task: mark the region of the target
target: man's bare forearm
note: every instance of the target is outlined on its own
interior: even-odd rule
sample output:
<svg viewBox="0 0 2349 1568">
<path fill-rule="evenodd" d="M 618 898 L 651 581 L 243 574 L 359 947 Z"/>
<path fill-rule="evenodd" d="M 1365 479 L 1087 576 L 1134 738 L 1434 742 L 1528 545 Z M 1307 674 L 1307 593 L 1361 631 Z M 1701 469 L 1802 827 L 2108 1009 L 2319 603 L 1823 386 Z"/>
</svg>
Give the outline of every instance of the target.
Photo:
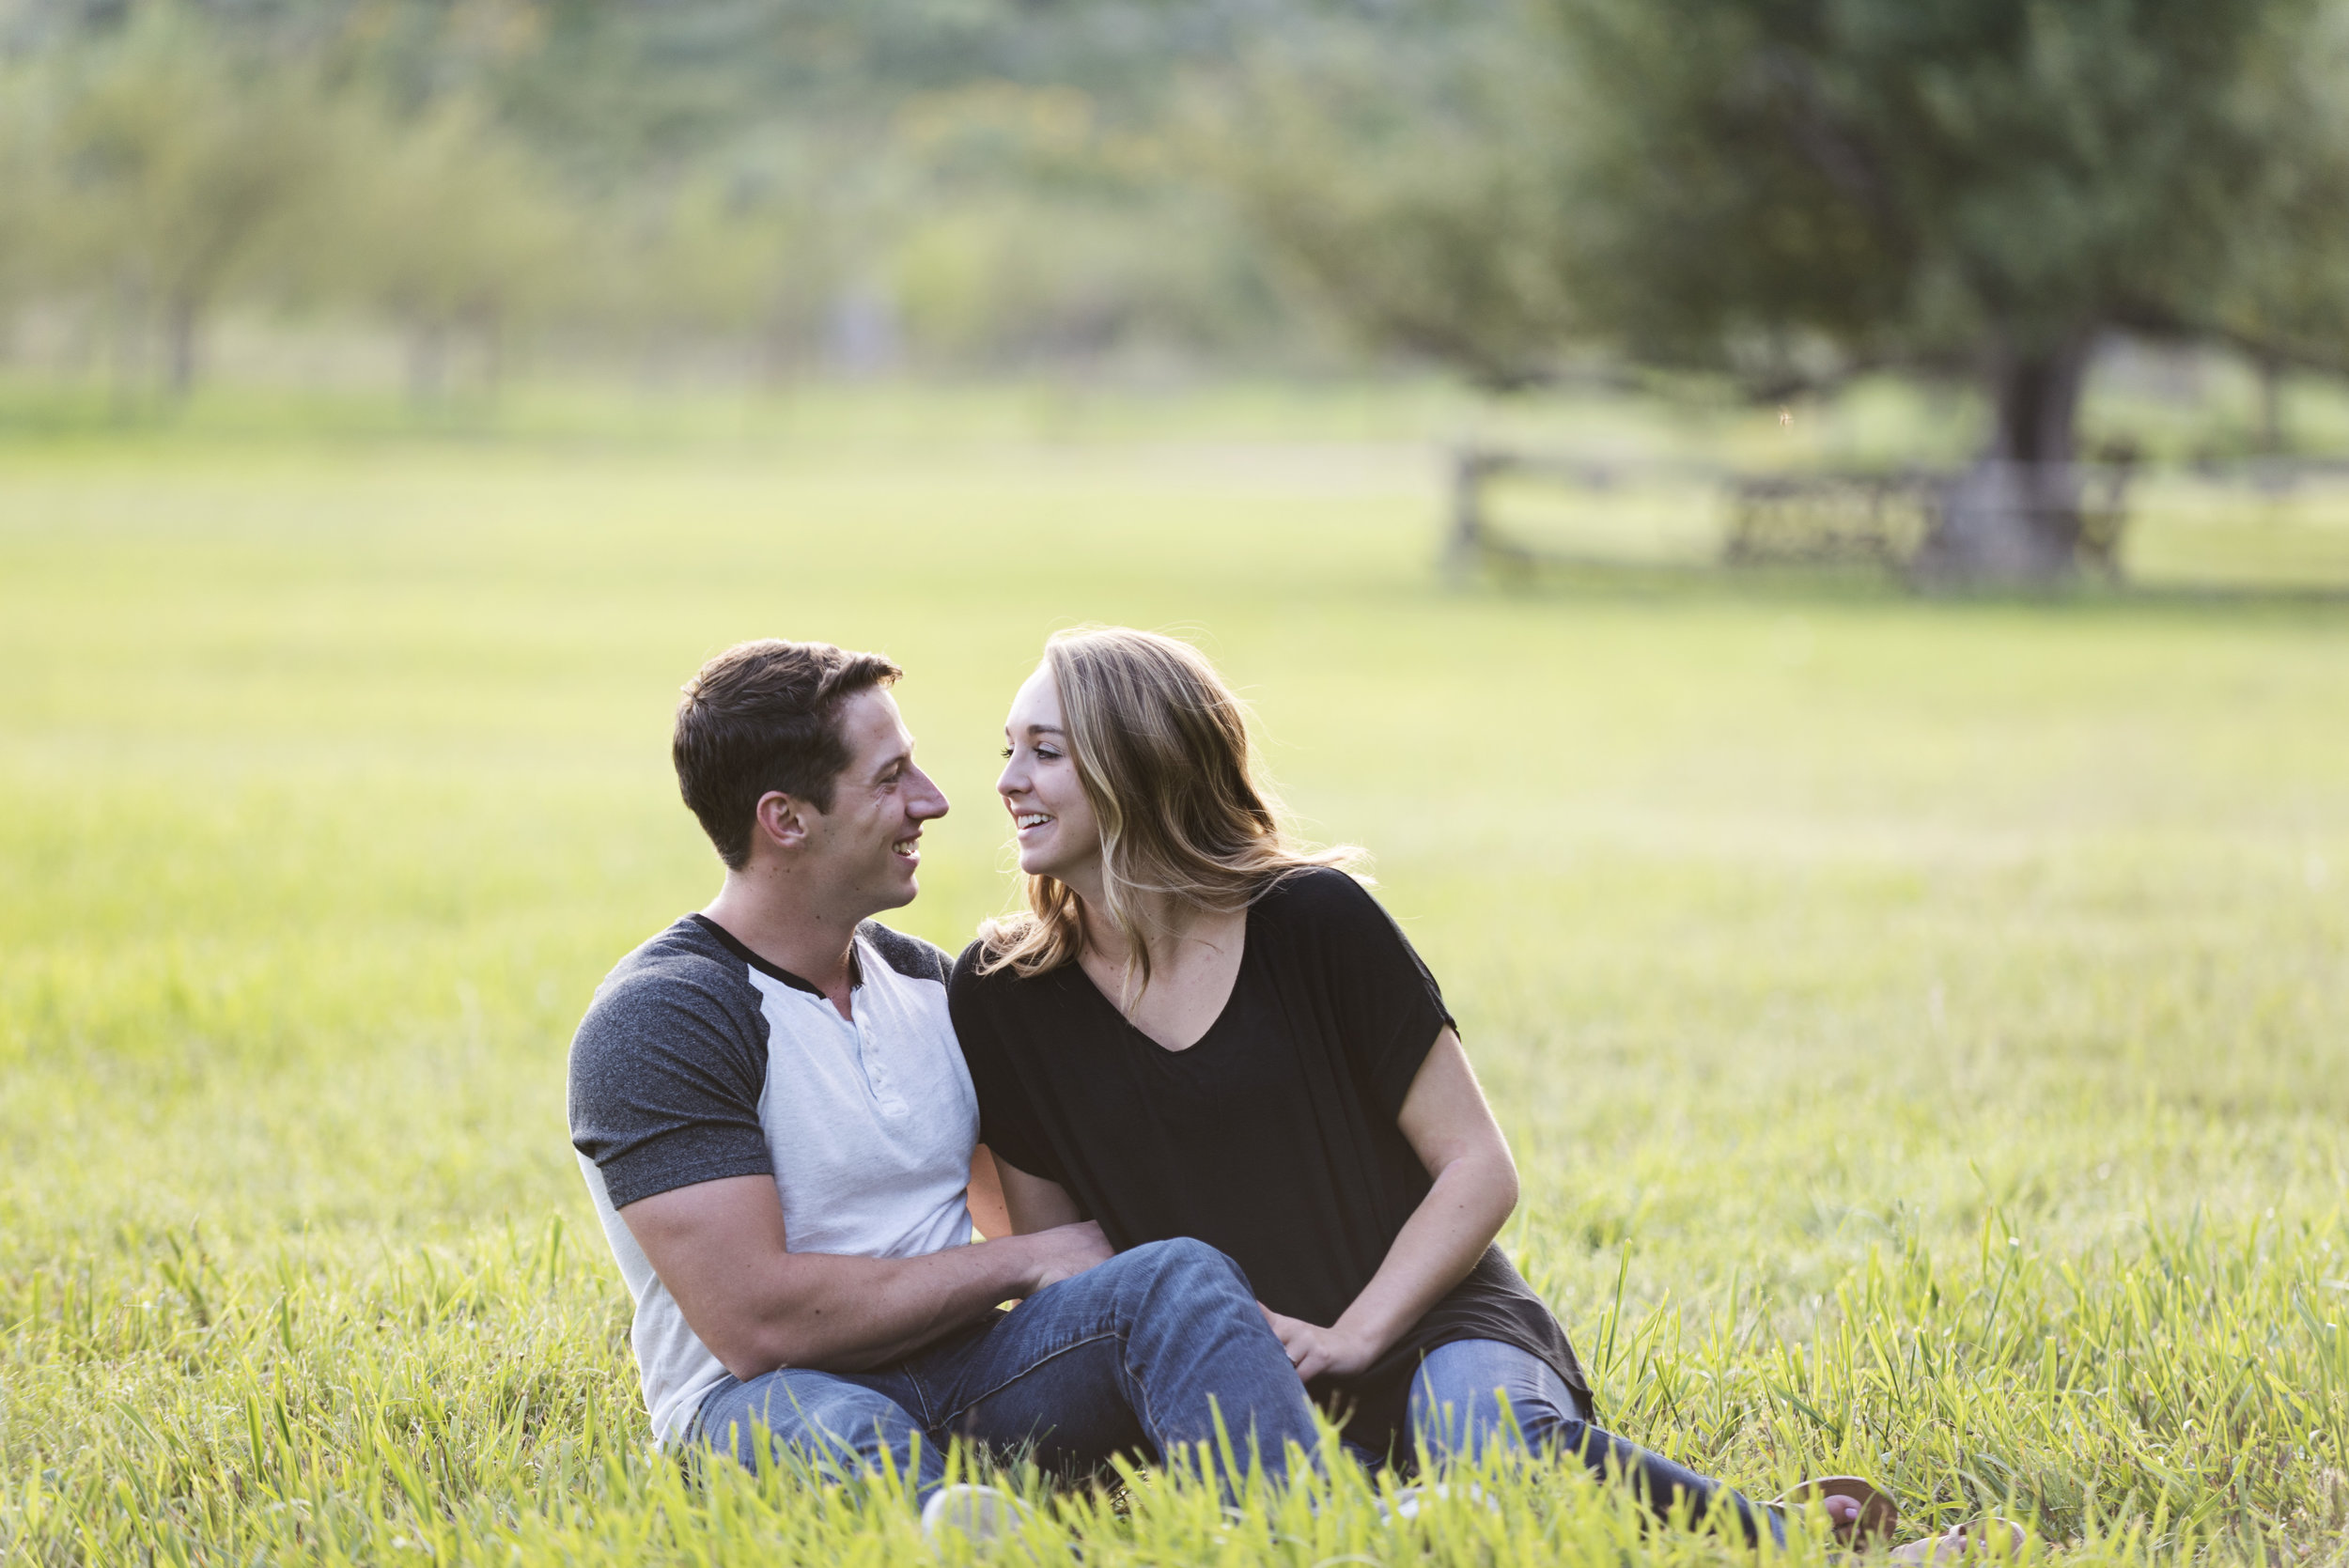
<svg viewBox="0 0 2349 1568">
<path fill-rule="evenodd" d="M 786 1253 L 765 1262 L 768 1279 L 749 1311 L 750 1320 L 725 1335 L 727 1347 L 710 1346 L 734 1375 L 746 1380 L 786 1365 L 848 1373 L 889 1363 L 957 1327 L 978 1320 L 1003 1300 L 1030 1293 L 1038 1267 L 1028 1237 L 1015 1237 L 957 1247 L 912 1259 L 882 1259 L 815 1253 Z"/>
<path fill-rule="evenodd" d="M 620 1215 L 694 1333 L 728 1371 L 745 1380 L 787 1365 L 832 1371 L 857 1371 L 886 1363 L 982 1315 L 1003 1299 L 1023 1296 L 1107 1259 L 1110 1250 L 1097 1224 L 1072 1224 L 1022 1236 L 953 1247 L 911 1259 L 790 1252 L 777 1188 L 767 1175 L 716 1179 L 645 1198 L 621 1209 Z"/>
</svg>

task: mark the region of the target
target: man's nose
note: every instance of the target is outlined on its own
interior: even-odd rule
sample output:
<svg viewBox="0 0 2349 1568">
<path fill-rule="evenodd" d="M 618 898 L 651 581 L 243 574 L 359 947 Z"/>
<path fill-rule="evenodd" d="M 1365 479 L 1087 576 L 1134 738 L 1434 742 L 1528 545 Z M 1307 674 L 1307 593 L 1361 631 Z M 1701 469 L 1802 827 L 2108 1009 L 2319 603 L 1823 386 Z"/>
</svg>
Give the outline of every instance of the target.
<svg viewBox="0 0 2349 1568">
<path fill-rule="evenodd" d="M 911 814 L 923 819 L 933 819 L 947 815 L 950 808 L 949 801 L 941 788 L 926 774 L 917 770 L 919 786 L 910 804 Z"/>
</svg>

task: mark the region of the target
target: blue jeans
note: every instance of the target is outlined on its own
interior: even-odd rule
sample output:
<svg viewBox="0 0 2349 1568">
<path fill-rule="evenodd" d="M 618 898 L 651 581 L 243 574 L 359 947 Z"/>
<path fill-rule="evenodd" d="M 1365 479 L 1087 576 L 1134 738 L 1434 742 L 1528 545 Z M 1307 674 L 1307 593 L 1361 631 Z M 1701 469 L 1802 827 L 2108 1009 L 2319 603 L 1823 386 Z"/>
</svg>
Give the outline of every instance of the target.
<svg viewBox="0 0 2349 1568">
<path fill-rule="evenodd" d="M 1126 1452 L 1182 1464 L 1204 1443 L 1218 1445 L 1208 1467 L 1231 1496 L 1246 1475 L 1253 1452 L 1268 1481 L 1283 1482 L 1291 1443 L 1313 1454 L 1317 1441 L 1311 1404 L 1237 1264 L 1205 1243 L 1178 1237 L 1139 1247 L 1039 1292 L 991 1322 L 972 1325 L 884 1369 L 850 1374 L 787 1368 L 714 1389 L 699 1408 L 693 1437 L 754 1467 L 761 1439 L 829 1477 L 843 1479 L 894 1469 L 925 1502 L 945 1481 L 944 1444 L 954 1437 L 997 1452 L 1024 1447 L 1045 1469 L 1083 1474 Z M 1224 1466 L 1218 1421 L 1230 1443 L 1231 1467 Z"/>
<path fill-rule="evenodd" d="M 1526 1350 L 1492 1340 L 1468 1340 L 1444 1344 L 1426 1354 L 1412 1384 L 1408 1407 L 1408 1428 L 1431 1462 L 1461 1457 L 1474 1462 L 1496 1449 L 1549 1455 L 1570 1454 L 1603 1480 L 1628 1480 L 1650 1509 L 1664 1515 L 1683 1498 L 1692 1523 L 1703 1521 L 1719 1510 L 1730 1511 L 1748 1544 L 1784 1543 L 1784 1521 L 1775 1511 L 1753 1503 L 1730 1488 L 1590 1424 L 1572 1390 L 1554 1370 Z"/>
</svg>

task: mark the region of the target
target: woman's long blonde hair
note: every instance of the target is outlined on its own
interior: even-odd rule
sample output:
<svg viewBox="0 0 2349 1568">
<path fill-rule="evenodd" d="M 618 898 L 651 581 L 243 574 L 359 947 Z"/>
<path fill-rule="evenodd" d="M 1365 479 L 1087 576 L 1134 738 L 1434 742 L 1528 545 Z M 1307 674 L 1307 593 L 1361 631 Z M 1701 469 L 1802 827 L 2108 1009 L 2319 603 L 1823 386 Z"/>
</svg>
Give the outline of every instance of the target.
<svg viewBox="0 0 2349 1568">
<path fill-rule="evenodd" d="M 1130 990 L 1149 983 L 1150 938 L 1171 935 L 1152 914 L 1163 899 L 1206 913 L 1244 908 L 1288 874 L 1312 867 L 1350 864 L 1361 857 L 1353 846 L 1314 850 L 1297 840 L 1256 757 L 1248 710 L 1197 647 L 1170 636 L 1124 628 L 1084 627 L 1053 635 L 1042 659 L 1056 682 L 1068 748 L 1101 833 L 1105 916 L 1126 941 Z M 1007 967 L 1025 979 L 1075 960 L 1085 940 L 1085 908 L 1069 886 L 1049 876 L 1021 875 L 1026 910 L 981 924 L 982 974 Z"/>
</svg>

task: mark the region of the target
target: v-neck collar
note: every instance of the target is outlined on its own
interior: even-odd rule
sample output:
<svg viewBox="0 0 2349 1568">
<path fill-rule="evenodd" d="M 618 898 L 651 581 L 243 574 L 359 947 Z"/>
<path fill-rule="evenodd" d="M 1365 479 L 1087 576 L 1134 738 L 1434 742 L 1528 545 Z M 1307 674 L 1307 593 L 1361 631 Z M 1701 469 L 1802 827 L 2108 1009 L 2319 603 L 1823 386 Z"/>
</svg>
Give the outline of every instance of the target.
<svg viewBox="0 0 2349 1568">
<path fill-rule="evenodd" d="M 1190 1057 L 1211 1039 L 1232 1012 L 1255 950 L 1252 930 L 1255 911 L 1252 904 L 1244 916 L 1241 931 L 1242 949 L 1228 991 L 1207 1026 L 1188 1045 L 1176 1048 L 1164 1046 L 1128 1017 L 1107 994 L 1078 959 L 1071 959 L 1069 967 L 1075 970 L 1077 982 L 1100 1003 L 1137 1042 L 1156 1056 L 1165 1058 Z"/>
</svg>

